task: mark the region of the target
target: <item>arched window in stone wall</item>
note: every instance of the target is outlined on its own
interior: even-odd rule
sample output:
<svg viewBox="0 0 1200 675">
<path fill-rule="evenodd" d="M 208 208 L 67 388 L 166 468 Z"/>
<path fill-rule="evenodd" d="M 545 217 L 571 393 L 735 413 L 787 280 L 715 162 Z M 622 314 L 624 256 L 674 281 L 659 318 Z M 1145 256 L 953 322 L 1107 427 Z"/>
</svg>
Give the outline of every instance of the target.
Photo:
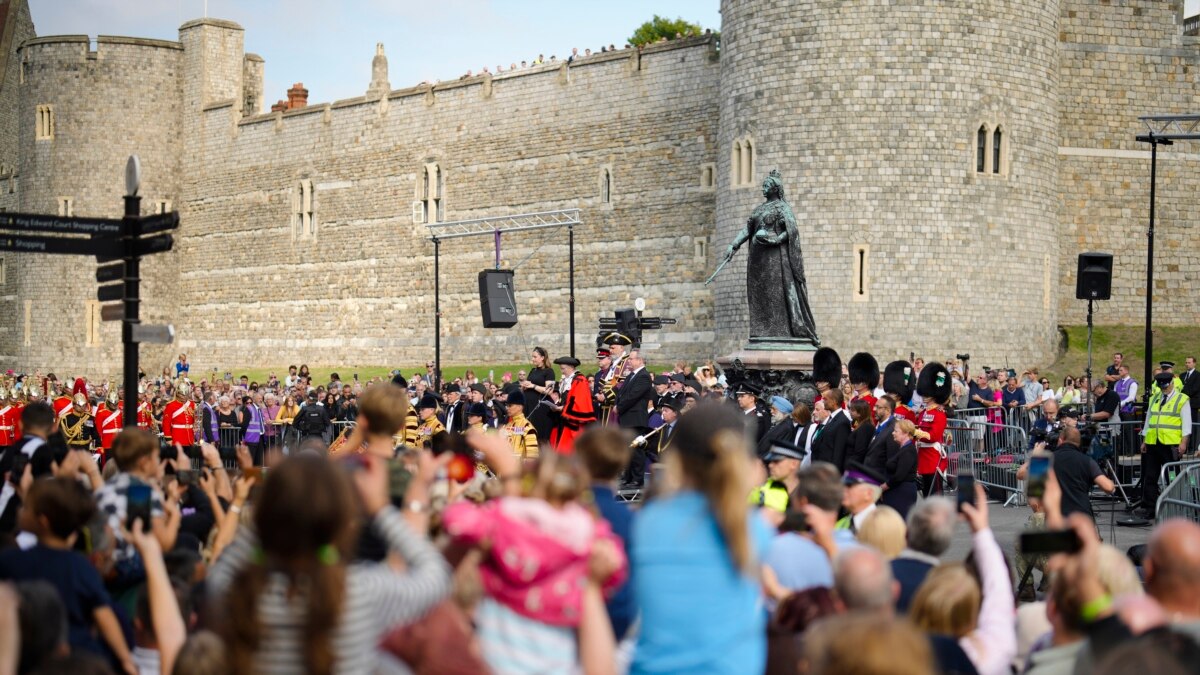
<svg viewBox="0 0 1200 675">
<path fill-rule="evenodd" d="M 989 131 L 986 125 L 981 125 L 978 129 L 976 143 L 976 172 L 985 174 L 987 166 L 987 147 Z"/>
<path fill-rule="evenodd" d="M 736 140 L 733 144 L 731 152 L 730 172 L 731 182 L 731 186 L 736 187 L 742 184 L 742 178 L 741 174 L 742 166 L 742 153 L 741 140 Z"/>
<path fill-rule="evenodd" d="M 998 125 L 993 132 L 992 143 L 992 161 L 991 170 L 993 174 L 998 174 L 1002 173 L 1003 159 L 1003 136 L 1002 127 Z"/>
<path fill-rule="evenodd" d="M 735 140 L 732 148 L 730 173 L 731 179 L 731 186 L 736 187 L 751 185 L 754 180 L 754 147 L 753 142 L 749 137 Z"/>
<path fill-rule="evenodd" d="M 611 203 L 612 181 L 612 176 L 611 171 L 607 166 L 601 170 L 601 183 L 600 187 L 601 197 L 601 202 L 605 204 Z"/>
<path fill-rule="evenodd" d="M 53 140 L 55 129 L 54 111 L 52 105 L 40 105 L 36 107 L 36 117 L 35 140 Z"/>
<path fill-rule="evenodd" d="M 315 217 L 315 207 L 314 186 L 311 179 L 300 179 L 294 186 L 292 196 L 292 225 L 293 239 L 310 238 L 315 237 L 316 222 Z"/>
<path fill-rule="evenodd" d="M 437 163 L 428 163 L 424 165 L 421 183 L 421 192 L 419 197 L 422 222 L 426 223 L 433 222 L 443 222 L 445 214 L 445 204 L 444 200 L 445 188 L 445 174 Z"/>
</svg>

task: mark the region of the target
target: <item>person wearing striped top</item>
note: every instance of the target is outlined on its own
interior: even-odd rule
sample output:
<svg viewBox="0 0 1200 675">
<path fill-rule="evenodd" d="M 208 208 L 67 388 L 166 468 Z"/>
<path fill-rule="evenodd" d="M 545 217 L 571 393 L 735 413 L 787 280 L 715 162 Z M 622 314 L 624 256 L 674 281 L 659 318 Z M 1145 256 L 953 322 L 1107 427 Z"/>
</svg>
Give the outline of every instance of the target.
<svg viewBox="0 0 1200 675">
<path fill-rule="evenodd" d="M 359 514 L 347 472 L 319 457 L 291 457 L 271 471 L 255 504 L 254 528 L 246 527 L 216 561 L 208 577 L 208 595 L 227 609 L 223 619 L 232 673 L 374 673 L 379 666 L 376 646 L 392 627 L 417 620 L 451 592 L 450 567 L 424 535 L 413 531 L 389 500 L 386 462 L 370 455 L 358 455 L 353 463 L 353 480 L 374 531 L 385 541 L 389 550 L 405 560 L 405 572 L 397 572 L 385 563 L 349 565 L 358 528 L 354 525 Z M 414 516 L 427 501 L 429 471 L 411 483 L 405 504 Z"/>
</svg>

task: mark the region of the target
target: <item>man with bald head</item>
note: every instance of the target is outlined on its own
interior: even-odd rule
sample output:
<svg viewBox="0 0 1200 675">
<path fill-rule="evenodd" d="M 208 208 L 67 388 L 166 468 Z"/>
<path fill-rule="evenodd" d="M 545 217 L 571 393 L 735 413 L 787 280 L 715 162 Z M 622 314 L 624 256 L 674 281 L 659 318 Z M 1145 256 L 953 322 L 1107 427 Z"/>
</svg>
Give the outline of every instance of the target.
<svg viewBox="0 0 1200 675">
<path fill-rule="evenodd" d="M 879 612 L 887 616 L 893 616 L 895 608 L 895 601 L 899 593 L 899 584 L 894 580 L 889 563 L 879 552 L 871 548 L 863 546 L 846 550 L 837 556 L 834 573 L 835 589 L 839 598 L 848 611 L 857 611 Z"/>
<path fill-rule="evenodd" d="M 1155 598 L 1171 618 L 1175 628 L 1188 634 L 1196 639 L 1200 639 L 1200 525 L 1184 519 L 1171 519 L 1158 526 L 1151 536 L 1144 565 L 1147 592 Z"/>
</svg>

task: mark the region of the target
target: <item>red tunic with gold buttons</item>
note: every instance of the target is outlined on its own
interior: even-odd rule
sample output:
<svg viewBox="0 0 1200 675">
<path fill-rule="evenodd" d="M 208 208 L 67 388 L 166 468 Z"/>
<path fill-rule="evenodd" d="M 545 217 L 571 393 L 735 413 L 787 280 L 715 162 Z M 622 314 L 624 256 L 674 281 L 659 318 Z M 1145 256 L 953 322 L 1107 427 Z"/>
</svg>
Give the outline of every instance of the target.
<svg viewBox="0 0 1200 675">
<path fill-rule="evenodd" d="M 194 427 L 195 419 L 195 413 L 194 404 L 190 401 L 182 402 L 178 400 L 172 400 L 165 408 L 162 421 L 164 434 L 173 444 L 177 443 L 184 446 L 189 446 L 195 443 Z"/>
<path fill-rule="evenodd" d="M 100 435 L 101 445 L 106 454 L 111 449 L 113 441 L 123 426 L 122 413 L 122 409 L 110 410 L 107 405 L 100 408 L 95 418 L 98 431 Z"/>
<path fill-rule="evenodd" d="M 6 447 L 14 444 L 17 439 L 16 434 L 18 423 L 18 418 L 16 412 L 16 406 L 6 403 L 0 402 L 0 447 Z"/>
<path fill-rule="evenodd" d="M 152 430 L 154 426 L 154 420 L 152 414 L 150 403 L 144 401 L 139 404 L 137 414 L 137 425 L 142 429 Z"/>
<path fill-rule="evenodd" d="M 929 437 L 917 441 L 918 456 L 917 467 L 917 473 L 925 475 L 933 474 L 939 469 L 945 469 L 948 465 L 948 461 L 942 450 L 942 442 L 944 438 L 947 419 L 944 411 L 939 408 L 930 407 L 925 409 L 918 417 L 917 428 L 927 433 Z"/>
</svg>

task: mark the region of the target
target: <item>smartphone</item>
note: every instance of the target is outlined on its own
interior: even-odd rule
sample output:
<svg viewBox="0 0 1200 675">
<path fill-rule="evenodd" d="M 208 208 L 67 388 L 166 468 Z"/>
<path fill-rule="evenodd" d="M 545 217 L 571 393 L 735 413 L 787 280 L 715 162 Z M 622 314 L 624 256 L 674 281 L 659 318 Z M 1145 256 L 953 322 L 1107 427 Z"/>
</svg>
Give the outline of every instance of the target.
<svg viewBox="0 0 1200 675">
<path fill-rule="evenodd" d="M 961 511 L 963 504 L 974 504 L 976 499 L 975 486 L 975 479 L 972 473 L 961 473 L 957 475 L 957 500 L 958 510 Z"/>
<path fill-rule="evenodd" d="M 152 491 L 150 485 L 137 484 L 128 486 L 127 495 L 127 510 L 125 526 L 132 531 L 134 521 L 140 519 L 143 524 L 143 531 L 148 531 L 151 526 L 151 499 Z"/>
<path fill-rule="evenodd" d="M 257 483 L 261 484 L 265 473 L 265 467 L 248 467 L 243 470 L 243 473 L 246 477 L 255 479 Z"/>
<path fill-rule="evenodd" d="M 1078 552 L 1082 547 L 1082 543 L 1073 529 L 1067 530 L 1053 530 L 1022 533 L 1019 538 L 1018 549 L 1023 555 L 1069 553 Z"/>
<path fill-rule="evenodd" d="M 1040 498 L 1044 497 L 1048 474 L 1051 464 L 1051 454 L 1038 452 L 1030 455 L 1029 467 L 1026 482 L 1026 493 L 1029 498 Z"/>
</svg>

